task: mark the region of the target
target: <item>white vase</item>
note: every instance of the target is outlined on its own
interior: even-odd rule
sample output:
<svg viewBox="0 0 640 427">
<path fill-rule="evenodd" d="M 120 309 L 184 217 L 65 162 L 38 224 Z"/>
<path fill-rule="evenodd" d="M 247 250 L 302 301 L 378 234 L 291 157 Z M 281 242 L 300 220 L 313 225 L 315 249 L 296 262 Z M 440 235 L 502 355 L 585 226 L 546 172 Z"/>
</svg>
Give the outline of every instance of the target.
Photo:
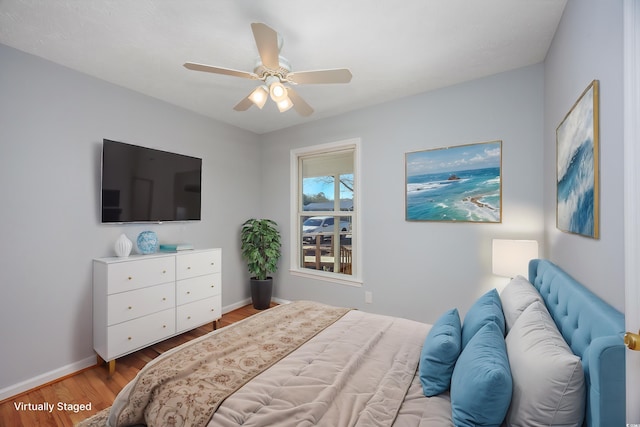
<svg viewBox="0 0 640 427">
<path fill-rule="evenodd" d="M 127 257 L 130 255 L 133 245 L 131 240 L 127 238 L 126 234 L 121 234 L 116 241 L 114 246 L 115 252 L 118 257 Z"/>
</svg>

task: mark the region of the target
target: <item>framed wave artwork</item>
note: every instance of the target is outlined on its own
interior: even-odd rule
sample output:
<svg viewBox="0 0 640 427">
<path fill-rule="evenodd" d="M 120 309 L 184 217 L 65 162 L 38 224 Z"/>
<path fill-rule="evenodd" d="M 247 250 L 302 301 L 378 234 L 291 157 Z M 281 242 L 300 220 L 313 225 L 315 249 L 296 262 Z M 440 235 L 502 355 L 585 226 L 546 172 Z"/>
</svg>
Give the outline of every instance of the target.
<svg viewBox="0 0 640 427">
<path fill-rule="evenodd" d="M 557 153 L 557 228 L 565 232 L 586 236 L 595 239 L 599 238 L 599 110 L 599 82 L 595 79 L 582 94 L 558 127 L 556 131 Z"/>
<path fill-rule="evenodd" d="M 502 192 L 501 166 L 502 140 L 405 153 L 405 204 L 407 221 L 438 221 L 496 223 L 501 223 L 501 200 Z"/>
</svg>

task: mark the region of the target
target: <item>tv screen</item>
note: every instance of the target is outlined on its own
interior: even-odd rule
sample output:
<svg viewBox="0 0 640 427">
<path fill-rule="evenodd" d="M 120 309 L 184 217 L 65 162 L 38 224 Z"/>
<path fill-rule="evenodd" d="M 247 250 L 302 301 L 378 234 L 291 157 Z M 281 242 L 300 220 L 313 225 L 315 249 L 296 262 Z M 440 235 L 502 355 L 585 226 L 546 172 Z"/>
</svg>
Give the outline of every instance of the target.
<svg viewBox="0 0 640 427">
<path fill-rule="evenodd" d="M 101 205 L 102 223 L 155 222 L 201 220 L 201 181 L 202 159 L 194 157 L 103 139 L 102 156 L 102 190 Z"/>
</svg>

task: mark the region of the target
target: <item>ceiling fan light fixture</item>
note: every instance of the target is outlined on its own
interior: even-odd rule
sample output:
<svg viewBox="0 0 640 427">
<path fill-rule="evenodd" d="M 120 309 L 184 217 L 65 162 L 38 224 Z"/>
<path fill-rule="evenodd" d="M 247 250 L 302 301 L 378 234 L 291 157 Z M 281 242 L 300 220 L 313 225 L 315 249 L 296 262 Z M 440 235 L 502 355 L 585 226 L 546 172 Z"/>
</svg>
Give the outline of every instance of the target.
<svg viewBox="0 0 640 427">
<path fill-rule="evenodd" d="M 276 81 L 271 83 L 269 89 L 272 100 L 277 103 L 287 98 L 287 92 L 285 87 L 280 81 Z"/>
<path fill-rule="evenodd" d="M 249 96 L 249 98 L 258 108 L 262 109 L 266 103 L 269 92 L 267 87 L 265 85 L 261 85 L 254 90 Z"/>
<path fill-rule="evenodd" d="M 251 27 L 258 53 L 253 72 L 249 72 L 191 62 L 184 63 L 184 67 L 190 70 L 226 75 L 260 81 L 259 86 L 232 108 L 237 111 L 247 111 L 253 104 L 262 109 L 266 102 L 267 94 L 275 102 L 280 112 L 284 112 L 293 107 L 300 116 L 306 117 L 314 112 L 313 108 L 302 99 L 290 85 L 312 84 L 349 83 L 353 76 L 348 69 L 313 70 L 297 72 L 292 72 L 290 62 L 280 54 L 283 40 L 278 32 L 263 23 L 252 23 Z"/>
<path fill-rule="evenodd" d="M 281 113 L 287 111 L 293 107 L 293 102 L 286 96 L 281 100 L 276 102 L 276 104 L 278 108 Z"/>
</svg>

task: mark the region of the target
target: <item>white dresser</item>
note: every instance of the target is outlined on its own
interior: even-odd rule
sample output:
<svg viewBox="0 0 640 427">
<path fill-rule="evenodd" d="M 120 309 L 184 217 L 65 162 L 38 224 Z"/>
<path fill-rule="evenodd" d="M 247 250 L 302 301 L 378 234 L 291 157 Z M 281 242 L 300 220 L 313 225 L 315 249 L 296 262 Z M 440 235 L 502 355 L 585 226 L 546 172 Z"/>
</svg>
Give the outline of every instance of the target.
<svg viewBox="0 0 640 427">
<path fill-rule="evenodd" d="M 125 258 L 110 257 L 93 260 L 93 326 L 94 348 L 100 358 L 109 363 L 110 374 L 115 368 L 115 359 L 122 356 L 183 332 L 220 319 L 222 314 L 221 301 L 221 248 L 170 253 L 160 253 L 149 255 L 135 255 Z"/>
</svg>

